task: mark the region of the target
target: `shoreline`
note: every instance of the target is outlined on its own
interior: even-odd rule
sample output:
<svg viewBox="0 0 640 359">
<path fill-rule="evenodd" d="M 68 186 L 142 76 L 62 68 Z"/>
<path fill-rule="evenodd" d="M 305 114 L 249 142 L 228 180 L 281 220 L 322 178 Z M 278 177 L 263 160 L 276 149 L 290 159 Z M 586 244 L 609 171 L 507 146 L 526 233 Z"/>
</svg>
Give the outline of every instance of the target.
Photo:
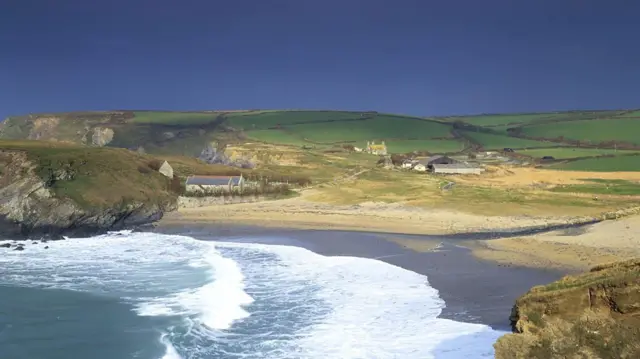
<svg viewBox="0 0 640 359">
<path fill-rule="evenodd" d="M 596 265 L 640 257 L 640 239 L 620 238 L 610 239 L 612 233 L 618 233 L 631 226 L 640 234 L 640 216 L 635 215 L 640 207 L 635 207 L 588 217 L 485 216 L 443 209 L 426 209 L 394 203 L 368 202 L 357 205 L 335 205 L 312 202 L 302 196 L 283 200 L 191 208 L 182 208 L 168 214 L 155 225 L 160 226 L 195 225 L 237 226 L 258 226 L 262 228 L 334 231 L 348 231 L 356 233 L 374 233 L 406 237 L 400 245 L 418 252 L 424 251 L 424 242 L 407 240 L 406 236 L 436 237 L 449 240 L 469 249 L 475 257 L 502 265 L 536 268 L 553 268 L 570 272 L 585 271 Z"/>
<path fill-rule="evenodd" d="M 183 225 L 167 224 L 157 226 L 152 230 L 157 233 L 184 235 L 203 240 L 242 242 L 298 246 L 324 256 L 349 256 L 379 260 L 426 276 L 430 286 L 438 290 L 440 298 L 446 303 L 439 318 L 486 325 L 496 330 L 511 332 L 509 315 L 516 299 L 534 286 L 557 280 L 567 273 L 561 270 L 551 269 L 528 268 L 515 266 L 509 267 L 474 257 L 469 249 L 461 246 L 455 240 L 433 237 L 380 233 L 327 230 L 308 230 L 292 228 L 267 228 L 255 226 L 204 224 L 192 223 Z M 401 241 L 407 239 L 421 242 L 431 249 L 427 251 L 417 251 L 401 245 Z"/>
</svg>

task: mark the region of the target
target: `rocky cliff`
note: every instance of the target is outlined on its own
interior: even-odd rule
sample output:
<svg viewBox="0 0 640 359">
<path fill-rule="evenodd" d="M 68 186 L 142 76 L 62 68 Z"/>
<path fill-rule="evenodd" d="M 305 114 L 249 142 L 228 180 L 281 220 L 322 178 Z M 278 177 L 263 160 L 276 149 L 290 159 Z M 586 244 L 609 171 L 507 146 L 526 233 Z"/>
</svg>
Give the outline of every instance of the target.
<svg viewBox="0 0 640 359">
<path fill-rule="evenodd" d="M 640 358 L 640 259 L 595 267 L 588 273 L 576 276 L 569 276 L 548 285 L 535 287 L 516 301 L 510 317 L 514 333 L 503 336 L 494 345 L 497 359 L 507 359 L 600 358 L 611 359 Z"/>
<path fill-rule="evenodd" d="M 37 146 L 25 140 L 23 143 L 0 143 L 0 218 L 0 234 L 11 237 L 49 237 L 83 235 L 109 230 L 115 230 L 148 223 L 160 219 L 164 212 L 175 209 L 177 196 L 168 190 L 170 180 L 145 166 L 150 159 L 133 152 L 119 149 L 99 149 L 79 148 L 62 145 L 47 147 L 46 142 L 39 141 Z"/>
</svg>

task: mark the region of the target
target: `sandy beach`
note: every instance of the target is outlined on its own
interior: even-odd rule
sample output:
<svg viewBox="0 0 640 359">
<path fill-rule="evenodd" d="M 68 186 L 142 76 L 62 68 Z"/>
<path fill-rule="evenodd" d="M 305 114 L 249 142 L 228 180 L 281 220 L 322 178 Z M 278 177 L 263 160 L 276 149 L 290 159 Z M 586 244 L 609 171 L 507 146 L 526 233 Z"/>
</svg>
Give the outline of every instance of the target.
<svg viewBox="0 0 640 359">
<path fill-rule="evenodd" d="M 529 236 L 514 238 L 505 238 L 485 241 L 465 242 L 477 257 L 502 263 L 535 267 L 546 267 L 565 268 L 583 271 L 599 264 L 633 258 L 640 257 L 640 216 L 631 216 L 625 218 L 606 221 L 577 228 L 555 231 Z"/>
<path fill-rule="evenodd" d="M 264 227 L 275 227 L 346 230 L 429 235 L 435 235 L 526 228 L 566 223 L 576 219 L 572 217 L 484 216 L 441 209 L 426 209 L 399 204 L 378 202 L 367 202 L 355 205 L 339 205 L 319 203 L 306 200 L 313 193 L 305 193 L 305 196 L 281 200 L 211 206 L 195 208 L 182 208 L 176 212 L 168 213 L 162 221 L 164 223 L 218 223 L 256 225 Z"/>
</svg>

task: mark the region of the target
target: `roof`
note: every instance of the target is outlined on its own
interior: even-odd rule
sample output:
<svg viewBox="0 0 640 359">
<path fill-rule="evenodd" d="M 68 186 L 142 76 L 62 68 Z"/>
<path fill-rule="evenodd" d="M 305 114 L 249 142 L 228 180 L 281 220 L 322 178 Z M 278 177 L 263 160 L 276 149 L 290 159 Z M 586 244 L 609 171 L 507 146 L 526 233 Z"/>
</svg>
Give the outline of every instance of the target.
<svg viewBox="0 0 640 359">
<path fill-rule="evenodd" d="M 228 185 L 231 179 L 232 185 L 238 185 L 240 180 L 241 176 L 192 176 L 187 178 L 186 185 L 212 185 L 221 186 Z"/>
<path fill-rule="evenodd" d="M 439 155 L 434 155 L 418 161 L 420 164 L 427 165 L 434 161 L 444 158 L 448 158 L 447 156 Z"/>
<path fill-rule="evenodd" d="M 471 169 L 480 168 L 480 167 L 473 166 L 463 163 L 456 163 L 452 164 L 433 164 L 434 170 L 435 168 L 446 169 L 454 169 L 467 168 Z"/>
</svg>

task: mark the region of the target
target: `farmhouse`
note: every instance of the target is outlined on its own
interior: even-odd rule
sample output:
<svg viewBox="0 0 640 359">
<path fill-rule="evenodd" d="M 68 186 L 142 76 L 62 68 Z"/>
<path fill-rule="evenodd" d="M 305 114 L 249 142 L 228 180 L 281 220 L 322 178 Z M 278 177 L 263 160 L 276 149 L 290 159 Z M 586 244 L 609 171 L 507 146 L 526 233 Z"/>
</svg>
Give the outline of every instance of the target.
<svg viewBox="0 0 640 359">
<path fill-rule="evenodd" d="M 485 171 L 485 168 L 471 166 L 463 163 L 455 163 L 453 164 L 433 164 L 430 170 L 434 173 L 445 174 L 474 174 L 478 175 Z"/>
<path fill-rule="evenodd" d="M 381 144 L 375 144 L 375 141 L 369 142 L 368 140 L 366 149 L 364 150 L 368 153 L 380 155 L 387 155 L 387 149 L 386 145 L 384 141 L 383 140 Z"/>
<path fill-rule="evenodd" d="M 199 192 L 204 193 L 216 193 L 225 192 L 230 193 L 237 190 L 242 191 L 245 185 L 245 178 L 241 175 L 239 176 L 192 176 L 188 177 L 185 184 L 187 192 L 195 193 Z"/>
</svg>

